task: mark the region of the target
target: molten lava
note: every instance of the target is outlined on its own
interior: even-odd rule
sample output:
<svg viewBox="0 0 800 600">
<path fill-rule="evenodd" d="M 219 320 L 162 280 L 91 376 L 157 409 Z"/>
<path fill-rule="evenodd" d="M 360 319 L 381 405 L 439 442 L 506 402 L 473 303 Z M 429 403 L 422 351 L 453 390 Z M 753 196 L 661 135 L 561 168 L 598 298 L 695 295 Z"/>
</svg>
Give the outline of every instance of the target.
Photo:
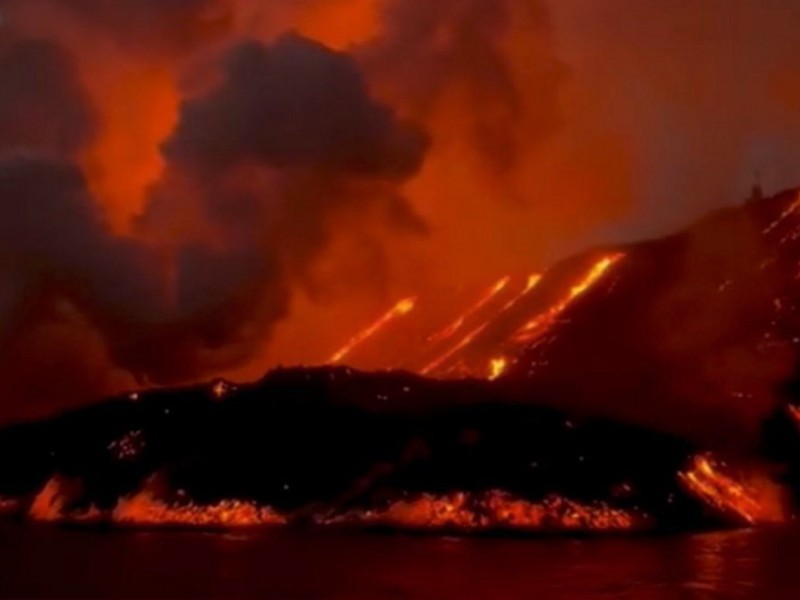
<svg viewBox="0 0 800 600">
<path fill-rule="evenodd" d="M 555 495 L 535 503 L 520 499 L 501 491 L 495 490 L 483 493 L 454 492 L 446 495 L 436 495 L 424 494 L 415 498 L 396 501 L 383 510 L 351 513 L 332 522 L 356 523 L 364 525 L 419 530 L 444 530 L 460 532 L 479 532 L 497 530 L 515 530 L 531 532 L 588 531 L 626 531 L 648 527 L 649 520 L 647 516 L 611 508 L 601 502 L 585 505 Z"/>
<path fill-rule="evenodd" d="M 768 224 L 763 230 L 763 234 L 767 235 L 779 227 L 785 220 L 799 209 L 800 209 L 800 195 L 798 195 L 797 199 L 793 202 L 778 215 L 778 217 Z"/>
<path fill-rule="evenodd" d="M 501 358 L 490 359 L 489 369 L 489 373 L 488 380 L 494 380 L 500 377 L 505 371 L 508 365 L 508 362 L 506 358 L 501 357 Z"/>
<path fill-rule="evenodd" d="M 360 345 L 375 335 L 389 324 L 397 319 L 410 313 L 415 308 L 416 298 L 407 298 L 400 301 L 391 309 L 372 324 L 352 338 L 338 351 L 327 361 L 331 364 L 335 364 L 341 361 Z"/>
<path fill-rule="evenodd" d="M 101 512 L 93 506 L 80 510 L 67 511 L 67 506 L 73 498 L 77 489 L 73 482 L 68 482 L 57 475 L 48 480 L 42 489 L 35 497 L 28 510 L 28 516 L 34 520 L 53 523 L 65 521 L 78 522 L 96 522 L 102 517 Z"/>
<path fill-rule="evenodd" d="M 542 279 L 542 275 L 537 273 L 538 274 L 531 274 L 528 278 L 524 289 L 502 307 L 500 312 L 505 312 L 509 310 L 530 293 L 539 284 Z"/>
<path fill-rule="evenodd" d="M 779 522 L 784 520 L 785 514 L 782 500 L 774 484 L 767 482 L 764 477 L 760 483 L 742 483 L 723 471 L 724 465 L 715 460 L 710 454 L 701 454 L 693 457 L 689 468 L 677 476 L 686 491 L 722 517 L 735 523 L 751 525 L 768 522 Z"/>
<path fill-rule="evenodd" d="M 430 374 L 438 369 L 458 352 L 466 347 L 474 341 L 476 337 L 482 333 L 488 326 L 491 320 L 480 325 L 465 336 L 456 344 L 427 365 L 421 370 L 421 374 L 426 375 Z"/>
<path fill-rule="evenodd" d="M 530 343 L 540 338 L 553 326 L 562 313 L 570 307 L 574 301 L 601 280 L 614 265 L 625 256 L 621 253 L 615 253 L 603 257 L 592 265 L 591 269 L 575 284 L 571 288 L 565 297 L 545 312 L 537 316 L 522 327 L 515 336 L 515 341 L 522 343 Z"/>
<path fill-rule="evenodd" d="M 29 516 L 35 520 L 42 521 L 54 522 L 63 518 L 63 511 L 65 503 L 65 497 L 59 480 L 55 478 L 51 478 L 36 496 L 29 509 Z"/>
<path fill-rule="evenodd" d="M 194 504 L 172 505 L 157 500 L 149 490 L 145 489 L 134 495 L 120 500 L 111 515 L 112 522 L 121 524 L 142 526 L 193 527 L 212 527 L 216 528 L 249 527 L 286 524 L 286 519 L 268 507 L 261 507 L 251 502 L 232 500 L 224 500 L 216 504 L 203 506 Z"/>
<path fill-rule="evenodd" d="M 447 340 L 460 330 L 470 317 L 478 312 L 488 304 L 506 288 L 511 280 L 510 276 L 506 276 L 499 280 L 488 290 L 466 311 L 446 327 L 428 337 L 427 341 L 431 343 L 438 343 Z"/>
</svg>

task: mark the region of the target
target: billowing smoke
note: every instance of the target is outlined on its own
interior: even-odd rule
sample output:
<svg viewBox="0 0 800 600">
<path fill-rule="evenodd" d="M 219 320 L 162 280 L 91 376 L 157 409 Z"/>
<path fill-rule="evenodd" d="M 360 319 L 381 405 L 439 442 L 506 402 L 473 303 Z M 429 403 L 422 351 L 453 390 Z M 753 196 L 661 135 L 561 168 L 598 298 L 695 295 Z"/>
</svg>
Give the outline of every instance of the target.
<svg viewBox="0 0 800 600">
<path fill-rule="evenodd" d="M 431 117 L 438 111 L 448 110 L 446 105 L 458 100 L 482 110 L 470 111 L 464 127 L 480 153 L 488 163 L 501 170 L 512 167 L 519 154 L 522 141 L 517 137 L 524 122 L 528 145 L 546 139 L 560 128 L 560 111 L 556 97 L 567 67 L 552 53 L 547 37 L 550 29 L 549 15 L 541 2 L 515 2 L 484 0 L 472 0 L 437 2 L 395 0 L 384 2 L 382 14 L 384 29 L 381 37 L 364 48 L 363 59 L 367 69 L 375 72 L 375 78 L 390 88 L 392 97 L 415 115 Z M 529 77 L 536 79 L 540 90 L 535 98 L 527 94 L 513 59 L 508 53 L 508 42 L 518 31 L 530 36 L 525 68 Z"/>
<path fill-rule="evenodd" d="M 19 147 L 67 156 L 86 146 L 96 132 L 96 120 L 88 98 L 77 80 L 76 71 L 69 54 L 57 44 L 44 41 L 21 41 L 0 49 L 0 142 L 3 151 Z"/>
<path fill-rule="evenodd" d="M 142 231 L 161 240 L 163 246 L 175 246 L 175 301 L 180 313 L 207 315 L 202 329 L 192 327 L 192 334 L 208 331 L 206 353 L 213 347 L 228 355 L 238 346 L 237 361 L 242 361 L 269 338 L 270 327 L 286 313 L 292 284 L 302 285 L 308 269 L 328 243 L 339 215 L 358 211 L 364 219 L 376 218 L 395 230 L 413 234 L 425 232 L 425 225 L 400 195 L 396 186 L 419 170 L 427 144 L 426 137 L 413 126 L 398 120 L 392 111 L 370 99 L 363 78 L 352 59 L 297 35 L 288 35 L 269 46 L 253 41 L 234 46 L 225 56 L 220 84 L 206 95 L 188 100 L 181 106 L 179 122 L 172 136 L 162 146 L 168 165 L 140 225 Z M 182 347 L 172 360 L 158 359 L 149 370 L 161 371 L 192 356 L 192 350 Z M 177 374 L 184 377 L 220 364 L 197 365 Z"/>
<path fill-rule="evenodd" d="M 67 51 L 54 42 L 19 41 L 10 46 L 0 63 L 0 78 L 5 84 L 0 101 L 5 128 L 0 139 L 7 155 L 0 166 L 1 263 L 3 268 L 2 374 L 9 396 L 19 398 L 5 415 L 31 415 L 55 403 L 80 400 L 127 386 L 185 381 L 238 366 L 269 341 L 273 325 L 287 315 L 293 288 L 310 285 L 308 270 L 344 221 L 415 236 L 425 234 L 425 224 L 401 193 L 400 185 L 420 168 L 428 143 L 424 133 L 372 98 L 355 60 L 298 35 L 287 35 L 271 43 L 246 41 L 232 45 L 218 59 L 218 78 L 205 91 L 182 101 L 173 133 L 162 143 L 163 174 L 149 189 L 146 209 L 134 225 L 134 236 L 121 236 L 110 229 L 80 160 L 98 125 Z M 40 404 L 25 408 L 25 400 Z"/>
</svg>

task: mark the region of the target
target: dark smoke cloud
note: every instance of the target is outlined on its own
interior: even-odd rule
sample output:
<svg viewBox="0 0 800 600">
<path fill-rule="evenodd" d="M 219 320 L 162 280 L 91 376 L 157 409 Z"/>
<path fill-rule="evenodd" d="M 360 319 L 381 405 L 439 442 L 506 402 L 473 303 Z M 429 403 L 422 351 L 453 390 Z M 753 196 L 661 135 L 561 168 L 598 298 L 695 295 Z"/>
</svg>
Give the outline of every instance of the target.
<svg viewBox="0 0 800 600">
<path fill-rule="evenodd" d="M 421 164 L 428 141 L 416 128 L 397 119 L 390 110 L 371 99 L 363 79 L 352 58 L 296 35 L 287 35 L 270 46 L 250 41 L 230 49 L 223 63 L 223 77 L 218 87 L 204 96 L 184 102 L 174 134 L 163 145 L 169 166 L 141 223 L 142 230 L 171 241 L 186 235 L 193 249 L 179 251 L 177 297 L 181 310 L 201 308 L 214 318 L 205 323 L 213 330 L 216 343 L 228 352 L 240 347 L 243 357 L 268 338 L 270 328 L 285 314 L 292 288 L 299 284 L 314 292 L 308 269 L 337 232 L 337 215 L 358 212 L 367 220 L 375 216 L 396 230 L 418 234 L 425 226 L 398 192 L 397 184 L 411 176 Z M 226 300 L 219 308 L 197 307 L 195 303 L 207 304 L 219 297 Z M 186 232 L 188 202 L 195 228 Z M 214 251 L 197 243 L 211 238 Z"/>
<path fill-rule="evenodd" d="M 23 149 L 29 152 L 42 152 L 59 155 L 71 155 L 86 145 L 96 133 L 98 125 L 89 99 L 80 85 L 75 67 L 68 52 L 58 44 L 46 41 L 18 41 L 0 49 L 0 150 Z"/>
<path fill-rule="evenodd" d="M 226 58 L 224 83 L 209 96 L 184 104 L 177 130 L 164 146 L 165 155 L 172 161 L 203 169 L 227 169 L 233 164 L 250 160 L 282 168 L 309 167 L 363 176 L 404 179 L 419 169 L 426 144 L 425 136 L 410 125 L 398 122 L 390 109 L 373 101 L 367 93 L 365 81 L 354 61 L 345 55 L 331 52 L 319 44 L 296 35 L 281 37 L 271 48 L 257 42 L 245 43 L 233 49 Z"/>
<path fill-rule="evenodd" d="M 553 52 L 549 12 L 542 0 L 445 0 L 434 2 L 423 0 L 385 0 L 381 5 L 383 31 L 381 37 L 360 51 L 367 69 L 375 79 L 391 88 L 391 98 L 402 98 L 411 114 L 422 116 L 457 98 L 471 108 L 471 132 L 474 143 L 488 161 L 502 170 L 515 165 L 520 143 L 530 144 L 532 140 L 543 140 L 558 131 L 561 123 L 558 92 L 568 70 Z M 509 40 L 520 35 L 526 78 L 522 81 L 509 55 Z M 527 80 L 535 81 L 536 94 L 532 95 L 526 87 Z M 522 126 L 527 139 L 523 142 L 517 139 Z"/>
<path fill-rule="evenodd" d="M 8 396 L 16 399 L 7 409 L 13 414 L 35 414 L 43 407 L 85 400 L 85 395 L 108 391 L 109 378 L 116 376 L 114 367 L 106 354 L 106 343 L 95 327 L 112 315 L 120 315 L 134 302 L 142 302 L 136 310 L 148 310 L 149 299 L 156 298 L 155 282 L 145 277 L 147 260 L 137 245 L 114 238 L 107 232 L 89 193 L 81 170 L 73 164 L 55 159 L 29 158 L 11 158 L 0 161 L 0 277 L 3 282 L 3 310 L 0 314 L 0 371 Z M 29 408 L 25 402 L 36 403 Z"/>
</svg>

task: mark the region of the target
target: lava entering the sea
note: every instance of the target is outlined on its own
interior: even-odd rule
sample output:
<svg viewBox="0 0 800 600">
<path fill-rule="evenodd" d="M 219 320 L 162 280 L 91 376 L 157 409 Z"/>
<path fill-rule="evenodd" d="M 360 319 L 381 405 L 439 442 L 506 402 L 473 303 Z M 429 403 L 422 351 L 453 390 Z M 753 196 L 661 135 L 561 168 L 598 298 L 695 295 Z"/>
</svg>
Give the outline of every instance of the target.
<svg viewBox="0 0 800 600">
<path fill-rule="evenodd" d="M 550 496 L 539 502 L 530 502 L 497 490 L 492 490 L 484 493 L 453 492 L 445 495 L 423 494 L 415 497 L 399 500 L 382 509 L 352 512 L 332 520 L 333 523 L 347 523 L 368 526 L 427 531 L 482 532 L 504 530 L 543 533 L 572 532 L 598 532 L 627 531 L 649 528 L 652 524 L 646 514 L 612 508 L 601 502 L 584 504 L 557 496 Z"/>
<path fill-rule="evenodd" d="M 780 489 L 765 477 L 753 482 L 744 482 L 736 479 L 725 471 L 725 465 L 708 453 L 693 456 L 687 470 L 678 473 L 679 480 L 688 492 L 700 500 L 702 504 L 726 521 L 748 525 L 783 522 L 786 518 L 786 512 Z"/>
</svg>

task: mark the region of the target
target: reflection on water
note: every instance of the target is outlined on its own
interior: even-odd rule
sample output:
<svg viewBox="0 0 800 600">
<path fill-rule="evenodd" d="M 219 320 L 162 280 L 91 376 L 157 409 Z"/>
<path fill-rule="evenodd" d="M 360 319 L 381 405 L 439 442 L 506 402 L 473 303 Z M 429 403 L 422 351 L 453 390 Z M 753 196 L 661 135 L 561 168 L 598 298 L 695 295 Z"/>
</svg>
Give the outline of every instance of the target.
<svg viewBox="0 0 800 600">
<path fill-rule="evenodd" d="M 0 527 L 0 597 L 194 597 L 455 599 L 540 598 L 588 599 L 605 598 L 666 599 L 677 598 L 736 598 L 773 599 L 800 597 L 800 570 L 796 566 L 800 552 L 800 532 L 794 529 L 727 532 L 677 536 L 567 540 L 563 539 L 433 538 L 413 536 L 294 531 L 290 530 L 218 534 L 179 532 L 93 532 L 6 524 Z"/>
</svg>

